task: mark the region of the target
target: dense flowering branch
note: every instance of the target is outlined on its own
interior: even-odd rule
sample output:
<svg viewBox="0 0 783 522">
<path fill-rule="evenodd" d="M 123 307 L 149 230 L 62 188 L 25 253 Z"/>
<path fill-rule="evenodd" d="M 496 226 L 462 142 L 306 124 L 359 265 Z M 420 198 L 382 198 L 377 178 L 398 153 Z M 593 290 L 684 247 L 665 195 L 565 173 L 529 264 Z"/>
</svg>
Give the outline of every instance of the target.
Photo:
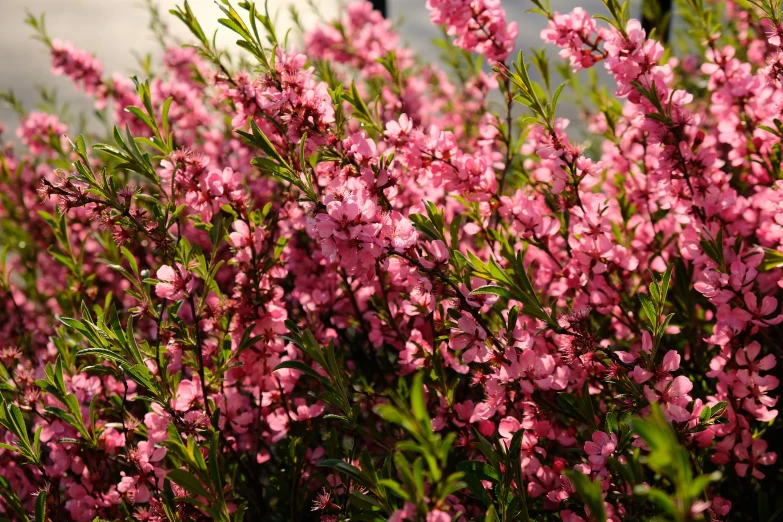
<svg viewBox="0 0 783 522">
<path fill-rule="evenodd" d="M 186 3 L 171 12 L 193 33 L 192 46 L 175 47 L 152 16 L 164 58 L 149 80 L 105 74 L 98 57 L 49 36 L 42 17 L 27 20 L 51 55 L 53 74 L 67 77 L 115 127 L 108 135 L 72 136 L 73 122 L 51 102 L 48 111 L 27 111 L 10 92 L 2 95 L 20 117 L 19 144 L 0 148 L 0 339 L 0 510 L 7 518 L 46 520 L 375 520 L 411 521 L 514 520 L 609 521 L 651 519 L 726 521 L 730 513 L 765 521 L 777 509 L 748 500 L 778 487 L 778 347 L 783 259 L 781 17 L 779 1 L 727 2 L 728 31 L 715 30 L 716 6 L 690 0 L 684 19 L 695 39 L 684 48 L 666 49 L 630 18 L 628 4 L 606 0 L 608 16 L 553 12 L 547 2 L 535 0 L 533 10 L 547 19 L 541 38 L 558 49 L 566 76 L 593 67 L 605 67 L 612 87 L 581 92 L 576 80 L 554 87 L 544 52 L 532 55 L 543 82 L 536 82 L 523 52 L 512 58 L 518 30 L 498 1 L 427 0 L 430 19 L 445 29 L 442 49 L 453 74 L 419 61 L 368 2 L 348 3 L 341 18 L 303 33 L 301 50 L 278 36 L 268 12 L 249 2 L 219 4 L 221 26 L 235 34 L 243 57 L 235 71 Z M 571 89 L 585 111 L 590 143 L 579 144 L 557 109 Z"/>
</svg>

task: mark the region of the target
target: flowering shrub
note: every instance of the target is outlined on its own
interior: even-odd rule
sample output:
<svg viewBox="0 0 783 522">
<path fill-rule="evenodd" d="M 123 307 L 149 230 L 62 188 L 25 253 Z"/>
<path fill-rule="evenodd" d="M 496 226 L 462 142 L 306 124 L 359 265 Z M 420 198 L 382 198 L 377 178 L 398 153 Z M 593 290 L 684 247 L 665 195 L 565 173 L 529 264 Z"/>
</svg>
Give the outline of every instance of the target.
<svg viewBox="0 0 783 522">
<path fill-rule="evenodd" d="M 606 0 L 607 16 L 554 12 L 541 0 L 532 9 L 549 20 L 541 37 L 560 52 L 566 82 L 557 88 L 544 53 L 532 53 L 538 83 L 521 52 L 514 58 L 516 30 L 497 0 L 426 0 L 432 21 L 445 27 L 444 69 L 420 62 L 368 2 L 349 3 L 341 19 L 308 31 L 299 46 L 280 38 L 268 16 L 251 3 L 220 3 L 222 25 L 237 35 L 242 60 L 232 66 L 203 30 L 186 3 L 172 12 L 193 32 L 192 46 L 166 48 L 161 65 L 146 81 L 106 75 L 94 55 L 48 36 L 42 19 L 27 20 L 51 53 L 52 70 L 92 98 L 110 133 L 82 135 L 48 98 L 46 111 L 27 112 L 9 92 L 3 96 L 19 112 L 18 144 L 6 143 L 0 157 L 0 237 L 3 243 L 0 312 L 0 508 L 7 519 L 46 521 L 322 520 L 464 521 L 774 520 L 782 510 L 780 469 L 775 466 L 780 437 L 777 402 L 783 283 L 783 24 L 779 1 L 685 1 L 687 32 L 671 50 L 649 36 L 618 0 Z M 578 145 L 557 113 L 558 100 L 572 89 L 585 115 L 589 139 Z M 601 67 L 610 73 L 611 87 L 581 86 L 575 71 Z"/>
</svg>

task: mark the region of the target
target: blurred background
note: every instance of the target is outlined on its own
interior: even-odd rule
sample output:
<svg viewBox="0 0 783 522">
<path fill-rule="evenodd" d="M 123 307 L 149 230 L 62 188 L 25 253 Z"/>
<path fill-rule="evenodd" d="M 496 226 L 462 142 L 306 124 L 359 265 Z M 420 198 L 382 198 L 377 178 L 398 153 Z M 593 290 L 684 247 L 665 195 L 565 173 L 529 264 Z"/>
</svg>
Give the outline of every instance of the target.
<svg viewBox="0 0 783 522">
<path fill-rule="evenodd" d="M 44 45 L 32 39 L 33 30 L 23 22 L 28 11 L 36 16 L 45 13 L 49 37 L 72 41 L 77 46 L 93 53 L 103 62 L 105 73 L 120 72 L 129 76 L 140 72 L 139 59 L 149 54 L 154 60 L 160 56 L 160 49 L 149 29 L 150 15 L 146 0 L 0 0 L 0 53 L 3 73 L 0 77 L 0 91 L 12 90 L 28 111 L 33 109 L 40 99 L 38 88 L 56 89 L 59 102 L 68 104 L 72 114 L 91 110 L 91 106 L 80 92 L 75 91 L 67 79 L 50 74 L 50 59 Z M 437 60 L 438 53 L 431 41 L 439 35 L 438 30 L 430 23 L 424 0 L 386 0 L 387 16 L 394 21 L 404 43 L 428 60 Z M 342 0 L 268 0 L 270 14 L 277 13 L 277 27 L 290 27 L 289 6 L 296 6 L 306 27 L 317 23 L 320 17 L 332 19 L 338 16 Z M 539 37 L 540 30 L 547 24 L 542 16 L 524 12 L 533 5 L 527 0 L 503 0 L 508 20 L 519 23 L 518 49 L 540 48 L 543 44 Z M 217 41 L 224 47 L 232 47 L 234 39 L 229 31 L 215 22 L 221 13 L 213 0 L 191 0 L 190 4 L 208 35 L 219 27 Z M 148 0 L 157 4 L 170 34 L 187 42 L 189 31 L 167 11 L 183 0 Z M 568 12 L 579 5 L 592 14 L 605 12 L 601 0 L 550 0 L 553 11 Z M 3 105 L 0 109 L 0 119 L 7 127 L 6 139 L 14 137 L 16 114 Z M 639 17 L 640 3 L 632 0 L 632 16 Z"/>
</svg>

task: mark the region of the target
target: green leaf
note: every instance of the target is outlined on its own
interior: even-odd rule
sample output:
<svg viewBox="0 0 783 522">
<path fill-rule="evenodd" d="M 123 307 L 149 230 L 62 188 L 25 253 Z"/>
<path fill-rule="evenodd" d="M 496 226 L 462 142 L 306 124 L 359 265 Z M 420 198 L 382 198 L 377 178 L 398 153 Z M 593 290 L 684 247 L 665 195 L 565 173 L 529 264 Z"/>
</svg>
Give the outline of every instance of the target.
<svg viewBox="0 0 783 522">
<path fill-rule="evenodd" d="M 166 477 L 193 495 L 200 496 L 210 499 L 211 495 L 197 478 L 186 470 L 176 469 L 168 473 Z"/>
<path fill-rule="evenodd" d="M 317 372 L 314 369 L 300 361 L 285 361 L 275 366 L 274 371 L 287 368 L 296 370 L 306 374 L 319 380 L 320 381 L 328 383 L 328 380 Z"/>
<path fill-rule="evenodd" d="M 424 398 L 423 373 L 419 373 L 415 376 L 411 392 L 411 405 L 414 416 L 421 424 L 423 426 L 430 426 L 430 421 Z"/>
<path fill-rule="evenodd" d="M 382 509 L 383 506 L 379 503 L 373 498 L 356 490 L 352 490 L 350 494 L 350 502 L 352 506 L 354 506 L 365 509 L 376 508 Z"/>
<path fill-rule="evenodd" d="M 647 321 L 651 324 L 652 328 L 656 328 L 658 321 L 658 316 L 655 310 L 655 307 L 652 302 L 649 296 L 646 294 L 641 293 L 638 296 L 640 302 L 647 316 Z"/>
<path fill-rule="evenodd" d="M 80 350 L 75 354 L 78 356 L 94 356 L 121 364 L 126 363 L 126 360 L 120 355 L 107 349 L 103 348 L 89 348 Z"/>
<path fill-rule="evenodd" d="M 376 123 L 370 110 L 359 93 L 354 81 L 352 80 L 349 92 L 343 94 L 343 99 L 349 103 L 354 108 L 353 117 L 362 123 L 378 132 L 382 132 L 381 126 Z"/>
<path fill-rule="evenodd" d="M 125 340 L 132 360 L 138 365 L 144 365 L 144 360 L 136 342 L 133 330 L 133 316 L 129 316 L 127 322 L 125 334 Z"/>
<path fill-rule="evenodd" d="M 590 510 L 592 518 L 595 522 L 607 522 L 607 517 L 604 505 L 600 480 L 591 481 L 586 475 L 574 470 L 567 470 L 564 472 L 576 490 L 580 498 Z"/>
<path fill-rule="evenodd" d="M 277 161 L 278 164 L 288 166 L 284 159 L 261 129 L 256 124 L 255 120 L 251 119 L 251 135 L 238 131 L 238 133 L 247 139 L 253 145 L 259 148 L 269 157 Z"/>
<path fill-rule="evenodd" d="M 718 402 L 718 403 L 711 407 L 711 416 L 714 417 L 719 417 L 723 415 L 728 404 L 727 402 Z"/>
<path fill-rule="evenodd" d="M 139 384 L 151 392 L 157 393 L 157 388 L 152 381 L 153 376 L 146 366 L 137 364 L 135 365 L 126 364 L 121 364 L 121 367 L 131 378 L 135 383 Z"/>
<path fill-rule="evenodd" d="M 428 236 L 433 239 L 442 239 L 442 236 L 429 219 L 423 215 L 414 213 L 409 215 L 409 218 L 414 225 L 416 229 L 424 233 Z"/>
<path fill-rule="evenodd" d="M 492 505 L 489 505 L 484 519 L 485 522 L 496 522 L 498 519 L 497 511 L 493 503 Z"/>
<path fill-rule="evenodd" d="M 457 463 L 456 467 L 458 470 L 462 471 L 467 475 L 471 475 L 480 479 L 481 480 L 487 480 L 496 483 L 500 482 L 500 477 L 495 469 L 490 465 L 486 463 L 478 461 L 465 461 Z"/>
<path fill-rule="evenodd" d="M 656 488 L 651 488 L 646 485 L 637 485 L 634 490 L 635 495 L 644 496 L 664 512 L 672 516 L 676 516 L 677 510 L 674 501 L 668 493 Z"/>
<path fill-rule="evenodd" d="M 379 485 L 388 489 L 392 490 L 396 495 L 405 500 L 409 500 L 411 498 L 406 491 L 402 487 L 399 483 L 393 480 L 389 479 L 380 479 L 378 482 Z"/>
<path fill-rule="evenodd" d="M 496 295 L 508 299 L 512 299 L 515 297 L 509 291 L 504 288 L 499 286 L 490 285 L 486 285 L 475 289 L 471 291 L 471 295 L 487 295 L 485 294 Z"/>
<path fill-rule="evenodd" d="M 695 498 L 697 498 L 702 495 L 707 486 L 712 482 L 716 482 L 721 479 L 722 475 L 720 471 L 716 471 L 710 474 L 706 474 L 695 477 L 691 485 L 690 495 Z"/>
<path fill-rule="evenodd" d="M 477 497 L 485 507 L 492 507 L 493 505 L 492 500 L 477 475 L 466 474 L 463 480 L 467 485 L 468 489 Z"/>
<path fill-rule="evenodd" d="M 146 113 L 139 108 L 134 106 L 129 106 L 125 108 L 125 111 L 131 113 L 144 122 L 147 127 L 154 131 L 156 128 L 156 126 Z"/>
<path fill-rule="evenodd" d="M 618 434 L 619 432 L 619 427 L 616 415 L 614 412 L 608 412 L 606 416 L 606 427 L 608 432 Z"/>
<path fill-rule="evenodd" d="M 365 475 L 356 467 L 344 461 L 336 459 L 327 459 L 318 464 L 319 467 L 326 467 L 334 469 L 349 476 L 349 477 L 363 485 L 369 487 L 373 487 L 375 485 L 370 483 Z"/>
<path fill-rule="evenodd" d="M 551 113 L 550 117 L 553 117 L 556 110 L 557 104 L 562 91 L 566 85 L 567 84 L 563 83 L 558 86 L 552 99 L 551 106 Z"/>
<path fill-rule="evenodd" d="M 46 522 L 46 502 L 47 494 L 45 490 L 41 490 L 38 494 L 35 505 L 35 522 Z"/>
<path fill-rule="evenodd" d="M 783 253 L 777 251 L 772 249 L 764 248 L 764 257 L 758 269 L 763 272 L 773 270 L 773 269 L 783 267 Z"/>
<path fill-rule="evenodd" d="M 413 423 L 406 417 L 394 406 L 390 404 L 380 404 L 375 407 L 374 410 L 381 418 L 388 422 L 402 426 L 408 429 L 412 429 Z"/>
<path fill-rule="evenodd" d="M 16 446 L 10 444 L 4 443 L 0 443 L 0 448 L 1 448 L 17 453 L 21 453 L 20 448 Z"/>
<path fill-rule="evenodd" d="M 672 263 L 667 268 L 665 272 L 662 277 L 661 284 L 661 301 L 664 302 L 667 296 L 670 284 L 671 277 L 674 266 Z"/>
</svg>

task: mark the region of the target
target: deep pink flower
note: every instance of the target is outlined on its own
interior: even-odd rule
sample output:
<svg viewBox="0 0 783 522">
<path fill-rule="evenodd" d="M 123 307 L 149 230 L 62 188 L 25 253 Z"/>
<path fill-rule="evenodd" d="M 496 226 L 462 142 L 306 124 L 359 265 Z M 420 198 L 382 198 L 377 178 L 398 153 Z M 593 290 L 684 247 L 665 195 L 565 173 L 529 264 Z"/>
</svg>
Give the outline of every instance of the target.
<svg viewBox="0 0 783 522">
<path fill-rule="evenodd" d="M 469 314 L 463 313 L 458 322 L 459 332 L 450 339 L 449 346 L 454 350 L 459 351 L 463 351 L 462 357 L 466 362 L 470 362 L 487 357 L 488 352 L 484 341 L 487 337 L 486 333 L 475 321 Z"/>
<path fill-rule="evenodd" d="M 644 390 L 647 400 L 652 403 L 660 403 L 666 416 L 678 422 L 685 422 L 690 419 L 690 413 L 685 409 L 692 399 L 688 394 L 694 386 L 686 376 L 679 376 L 670 381 L 664 380 L 657 382 L 653 389 L 646 385 Z"/>
<path fill-rule="evenodd" d="M 606 458 L 613 454 L 617 446 L 617 436 L 613 433 L 609 434 L 599 431 L 592 433 L 592 440 L 585 442 L 584 448 L 586 453 L 590 456 L 588 458 L 594 471 L 602 469 L 606 463 Z"/>
<path fill-rule="evenodd" d="M 177 263 L 174 268 L 165 264 L 157 270 L 157 277 L 159 281 L 155 288 L 156 294 L 159 297 L 175 301 L 182 299 L 186 293 L 192 293 L 196 282 L 190 274 L 181 264 Z"/>
<path fill-rule="evenodd" d="M 749 469 L 752 476 L 758 479 L 763 479 L 766 475 L 760 471 L 759 466 L 769 466 L 775 464 L 777 456 L 776 453 L 767 452 L 767 442 L 762 439 L 753 439 L 749 432 L 743 432 L 741 442 L 734 447 L 734 452 L 739 461 L 734 466 L 737 473 L 740 477 L 745 477 Z"/>
</svg>

